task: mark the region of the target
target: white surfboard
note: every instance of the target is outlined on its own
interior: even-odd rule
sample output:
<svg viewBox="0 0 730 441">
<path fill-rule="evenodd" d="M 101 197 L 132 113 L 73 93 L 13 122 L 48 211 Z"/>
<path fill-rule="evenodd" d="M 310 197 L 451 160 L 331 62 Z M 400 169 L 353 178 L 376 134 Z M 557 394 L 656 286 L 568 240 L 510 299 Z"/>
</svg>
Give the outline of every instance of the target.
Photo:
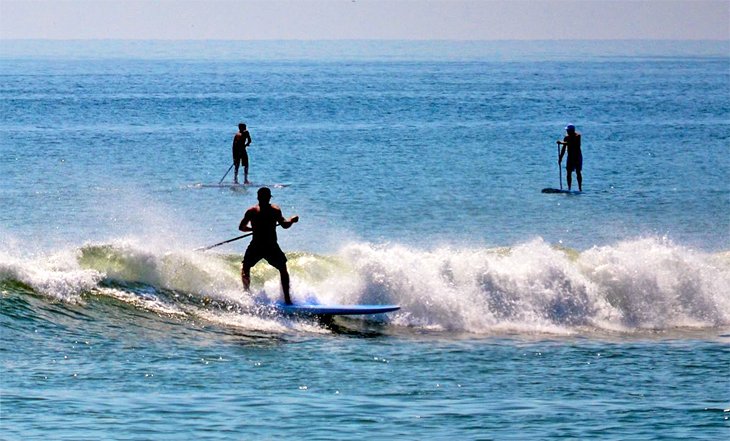
<svg viewBox="0 0 730 441">
<path fill-rule="evenodd" d="M 222 183 L 218 184 L 212 183 L 197 183 L 192 185 L 192 187 L 197 188 L 224 188 L 243 189 L 251 187 L 254 188 L 262 187 L 277 188 L 283 188 L 292 185 L 289 183 L 250 183 L 246 184 L 242 183 Z"/>
</svg>

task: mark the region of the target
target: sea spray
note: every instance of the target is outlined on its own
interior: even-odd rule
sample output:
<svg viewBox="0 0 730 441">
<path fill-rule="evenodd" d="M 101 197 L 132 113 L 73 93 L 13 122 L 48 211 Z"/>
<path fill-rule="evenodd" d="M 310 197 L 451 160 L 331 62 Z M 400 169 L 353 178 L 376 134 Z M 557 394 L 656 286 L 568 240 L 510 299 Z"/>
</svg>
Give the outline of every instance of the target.
<svg viewBox="0 0 730 441">
<path fill-rule="evenodd" d="M 443 248 L 427 251 L 396 245 L 353 244 L 343 249 L 341 255 L 355 270 L 360 283 L 351 283 L 344 295 L 351 302 L 401 304 L 403 312 L 395 315 L 395 322 L 402 325 L 473 332 L 488 332 L 494 330 L 512 330 L 520 332 L 567 332 L 590 328 L 629 331 L 636 329 L 668 329 L 678 327 L 700 327 L 725 326 L 730 323 L 730 265 L 715 255 L 692 251 L 662 239 L 646 238 L 619 242 L 615 245 L 592 249 L 579 253 L 556 248 L 538 239 L 507 249 L 464 249 Z"/>
<path fill-rule="evenodd" d="M 161 289 L 191 293 L 201 296 L 223 297 L 230 300 L 240 298 L 240 276 L 236 276 L 235 263 L 223 256 L 189 251 L 170 251 L 153 248 L 128 240 L 109 244 L 90 244 L 83 247 L 79 261 L 83 266 L 103 272 L 108 280 L 119 282 L 130 282 L 147 284 Z"/>
<path fill-rule="evenodd" d="M 396 320 L 399 324 L 434 329 L 480 332 L 509 329 L 538 332 L 557 332 L 562 327 L 585 323 L 592 315 L 586 297 L 586 283 L 566 254 L 539 240 L 508 249 L 498 248 L 455 249 L 446 247 L 430 251 L 416 250 L 398 245 L 386 246 L 353 245 L 343 252 L 365 280 L 362 301 L 368 303 L 380 301 L 400 304 L 404 311 Z"/>
<path fill-rule="evenodd" d="M 664 239 L 647 238 L 633 241 L 624 241 L 612 246 L 595 247 L 582 253 L 577 263 L 581 270 L 595 286 L 596 295 L 606 300 L 615 309 L 601 317 L 605 322 L 618 321 L 629 327 L 646 327 L 663 329 L 669 327 L 698 327 L 729 324 L 730 320 L 730 266 L 717 255 L 711 255 L 690 250 Z"/>
<path fill-rule="evenodd" d="M 580 251 L 556 247 L 539 238 L 512 247 L 490 248 L 445 246 L 433 249 L 423 249 L 397 244 L 350 243 L 331 255 L 296 252 L 288 254 L 294 301 L 327 304 L 399 304 L 402 310 L 375 319 L 414 329 L 479 333 L 507 332 L 568 334 L 595 330 L 629 332 L 658 329 L 723 327 L 730 325 L 730 262 L 726 255 L 694 251 L 661 238 L 640 238 Z M 240 255 L 161 250 L 130 240 L 121 240 L 113 243 L 84 245 L 80 249 L 26 258 L 0 254 L 0 276 L 4 282 L 23 283 L 39 294 L 63 301 L 79 301 L 85 293 L 111 297 L 157 313 L 183 313 L 204 317 L 213 311 L 226 323 L 240 322 L 234 315 L 262 315 L 262 320 L 270 320 L 256 306 L 282 300 L 278 271 L 263 262 L 253 268 L 252 295 L 242 292 L 240 277 Z M 256 321 L 245 319 L 246 328 L 257 327 Z"/>
<path fill-rule="evenodd" d="M 74 251 L 66 251 L 49 255 L 42 254 L 38 256 L 24 258 L 13 256 L 4 252 L 0 251 L 0 282 L 8 281 L 24 284 L 36 292 L 54 299 L 70 302 L 77 302 L 81 300 L 81 294 L 95 288 L 104 277 L 103 273 L 93 269 L 82 269 L 77 262 L 78 254 Z"/>
</svg>

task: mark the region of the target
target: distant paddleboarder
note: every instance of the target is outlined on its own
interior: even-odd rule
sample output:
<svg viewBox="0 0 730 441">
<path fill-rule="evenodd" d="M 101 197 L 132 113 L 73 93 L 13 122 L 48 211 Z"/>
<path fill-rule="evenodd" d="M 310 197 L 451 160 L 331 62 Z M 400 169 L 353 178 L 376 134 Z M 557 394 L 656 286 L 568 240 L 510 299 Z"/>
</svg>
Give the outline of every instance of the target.
<svg viewBox="0 0 730 441">
<path fill-rule="evenodd" d="M 238 184 L 238 177 L 239 165 L 243 164 L 244 170 L 244 183 L 249 185 L 248 177 L 249 161 L 246 148 L 251 144 L 252 139 L 245 123 L 238 123 L 239 131 L 234 137 L 232 148 L 233 160 L 235 168 L 234 175 L 234 183 Z"/>
<path fill-rule="evenodd" d="M 582 176 L 581 172 L 582 168 L 581 135 L 578 131 L 577 133 L 574 124 L 568 124 L 565 129 L 567 134 L 562 141 L 556 141 L 558 145 L 563 145 L 559 155 L 559 165 L 561 166 L 563 157 L 567 149 L 568 156 L 567 157 L 566 166 L 568 190 L 570 191 L 572 182 L 572 172 L 575 171 L 579 189 L 579 191 L 582 191 Z"/>
<path fill-rule="evenodd" d="M 286 304 L 292 304 L 289 289 L 289 276 L 286 263 L 287 258 L 278 245 L 276 231 L 277 224 L 286 230 L 299 220 L 298 216 L 293 216 L 287 219 L 283 217 L 280 207 L 276 205 L 270 204 L 271 190 L 265 186 L 257 191 L 258 204 L 249 208 L 240 223 L 239 230 L 246 232 L 253 232 L 253 236 L 244 256 L 241 273 L 244 290 L 249 293 L 250 285 L 250 269 L 263 258 L 272 266 L 279 270 L 284 298 Z"/>
</svg>

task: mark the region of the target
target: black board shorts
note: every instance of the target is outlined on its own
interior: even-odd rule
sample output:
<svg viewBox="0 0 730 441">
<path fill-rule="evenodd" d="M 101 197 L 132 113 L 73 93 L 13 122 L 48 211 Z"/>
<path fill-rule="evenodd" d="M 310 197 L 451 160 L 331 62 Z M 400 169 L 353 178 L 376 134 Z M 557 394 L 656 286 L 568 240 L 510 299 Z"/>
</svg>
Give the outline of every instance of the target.
<svg viewBox="0 0 730 441">
<path fill-rule="evenodd" d="M 249 165 L 249 161 L 248 156 L 246 152 L 241 153 L 243 154 L 238 155 L 234 155 L 234 162 L 235 166 L 243 165 L 244 167 L 248 167 Z"/>
<path fill-rule="evenodd" d="M 566 170 L 569 172 L 575 171 L 580 172 L 582 169 L 582 155 L 581 155 L 577 157 L 569 157 L 566 163 Z"/>
<path fill-rule="evenodd" d="M 262 259 L 264 259 L 272 266 L 277 269 L 281 269 L 286 265 L 287 259 L 285 255 L 277 243 L 263 245 L 252 243 L 248 247 L 246 251 L 242 262 L 244 266 L 251 268 Z"/>
</svg>

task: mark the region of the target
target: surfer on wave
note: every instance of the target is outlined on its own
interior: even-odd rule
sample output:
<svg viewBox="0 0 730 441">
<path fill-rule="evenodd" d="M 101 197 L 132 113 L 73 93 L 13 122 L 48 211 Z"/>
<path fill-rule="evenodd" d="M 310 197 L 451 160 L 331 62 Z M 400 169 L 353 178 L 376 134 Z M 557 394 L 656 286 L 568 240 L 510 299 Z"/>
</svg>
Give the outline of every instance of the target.
<svg viewBox="0 0 730 441">
<path fill-rule="evenodd" d="M 289 276 L 286 262 L 287 258 L 278 245 L 276 231 L 277 224 L 286 230 L 300 219 L 296 214 L 288 219 L 284 218 L 280 207 L 270 203 L 271 195 L 271 190 L 264 186 L 257 191 L 258 203 L 247 210 L 239 226 L 239 230 L 245 232 L 253 232 L 252 239 L 244 255 L 241 274 L 244 290 L 249 293 L 250 287 L 250 269 L 263 258 L 280 272 L 282 290 L 286 304 L 292 304 L 290 296 Z"/>
</svg>

